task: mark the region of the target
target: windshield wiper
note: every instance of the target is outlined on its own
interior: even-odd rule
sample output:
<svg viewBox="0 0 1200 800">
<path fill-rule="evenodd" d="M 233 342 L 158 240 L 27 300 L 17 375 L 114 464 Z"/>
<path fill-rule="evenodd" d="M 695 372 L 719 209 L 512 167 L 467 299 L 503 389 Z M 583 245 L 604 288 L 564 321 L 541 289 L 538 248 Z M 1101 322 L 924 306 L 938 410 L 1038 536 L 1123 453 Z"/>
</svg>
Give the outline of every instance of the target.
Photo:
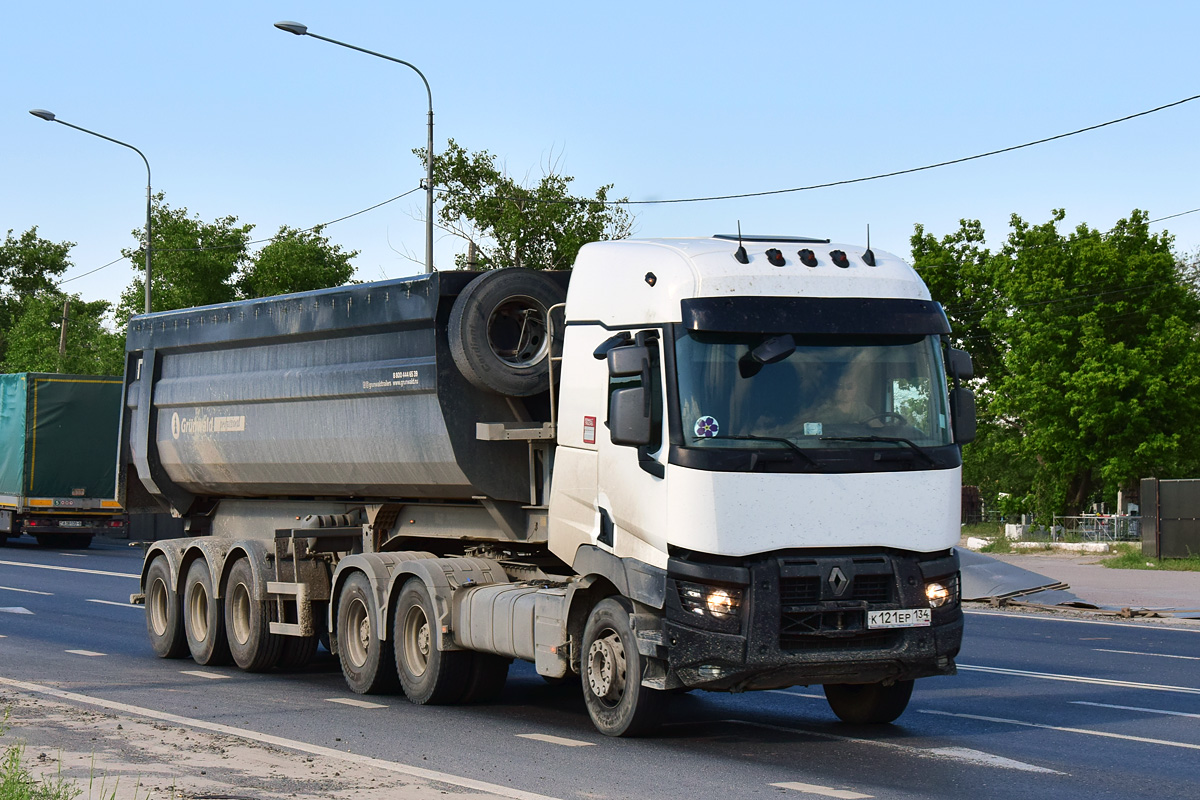
<svg viewBox="0 0 1200 800">
<path fill-rule="evenodd" d="M 733 440 L 775 442 L 784 444 L 797 454 L 812 467 L 821 468 L 822 465 L 806 453 L 799 446 L 789 439 L 782 437 L 761 436 L 753 435 L 721 435 L 709 438 Z"/>
<path fill-rule="evenodd" d="M 928 464 L 935 467 L 939 466 L 937 462 L 912 441 L 906 438 L 877 436 L 820 436 L 821 441 L 879 442 L 900 444 L 908 447 Z"/>
</svg>

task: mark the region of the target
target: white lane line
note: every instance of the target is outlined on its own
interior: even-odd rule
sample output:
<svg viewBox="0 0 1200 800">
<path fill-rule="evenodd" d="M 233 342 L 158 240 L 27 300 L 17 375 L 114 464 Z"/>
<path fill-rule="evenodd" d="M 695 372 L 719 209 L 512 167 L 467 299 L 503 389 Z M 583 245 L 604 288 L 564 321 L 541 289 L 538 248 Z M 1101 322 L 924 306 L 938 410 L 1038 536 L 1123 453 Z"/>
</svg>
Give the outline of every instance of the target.
<svg viewBox="0 0 1200 800">
<path fill-rule="evenodd" d="M 1060 772 L 974 750 L 963 748 L 921 748 L 882 740 L 857 738 L 817 731 L 800 729 L 742 720 L 726 719 L 721 722 L 739 724 L 771 730 L 792 733 L 848 743 L 864 744 L 891 749 L 912 755 L 955 760 L 978 765 L 984 762 L 983 758 L 988 757 L 987 763 L 992 766 L 1031 772 L 1041 772 L 1051 774 L 1065 774 Z"/>
<path fill-rule="evenodd" d="M 34 613 L 23 607 L 0 607 L 0 612 L 7 613 L 28 615 L 32 615 Z"/>
<path fill-rule="evenodd" d="M 1200 627 L 1181 625 L 1158 624 L 1145 622 L 1115 622 L 1100 620 L 1080 619 L 1039 614 L 1026 614 L 994 611 L 972 610 L 964 610 L 965 614 L 1028 620 L 1058 622 L 1132 628 L 1136 628 L 1143 631 L 1150 627 L 1157 631 L 1172 632 L 1200 633 Z"/>
<path fill-rule="evenodd" d="M 100 657 L 108 654 L 93 651 L 77 649 L 68 649 L 63 652 L 89 657 Z"/>
<path fill-rule="evenodd" d="M 1003 668 L 959 664 L 957 669 L 962 670 L 1012 676 L 1117 687 L 1200 695 L 1200 688 L 1153 684 L 1097 678 L 1038 672 Z"/>
<path fill-rule="evenodd" d="M 0 590 L 46 596 L 53 596 L 53 593 L 35 590 L 31 590 L 4 586 L 0 586 Z"/>
<path fill-rule="evenodd" d="M 67 567 L 0 560 L 0 565 L 3 565 L 61 571 L 79 573 L 131 578 L 140 580 L 141 574 L 123 573 L 110 571 Z"/>
<path fill-rule="evenodd" d="M 1104 652 L 1118 654 L 1161 657 L 1190 660 L 1195 660 L 1200 661 L 1200 657 L 1168 654 L 1118 650 L 1110 649 L 1093 648 L 1097 652 Z"/>
<path fill-rule="evenodd" d="M 229 679 L 231 676 L 219 673 L 196 670 L 180 670 L 181 674 L 215 680 L 225 679 Z"/>
<path fill-rule="evenodd" d="M 87 558 L 86 554 L 72 553 L 67 553 L 63 552 L 58 554 L 59 556 L 72 557 L 78 557 Z"/>
<path fill-rule="evenodd" d="M 350 698 L 326 698 L 327 702 L 337 703 L 349 706 L 366 709 L 378 709 L 387 708 L 387 705 L 361 700 Z"/>
<path fill-rule="evenodd" d="M 337 750 L 296 740 L 208 721 L 191 718 L 53 688 L 37 684 L 0 677 L 0 685 L 118 712 L 213 732 L 242 739 L 392 772 L 519 800 L 558 800 L 557 798 L 405 764 Z"/>
<path fill-rule="evenodd" d="M 595 742 L 590 742 L 543 734 L 517 734 L 518 737 L 569 747 L 595 746 Z"/>
<path fill-rule="evenodd" d="M 87 602 L 110 605 L 121 607 L 131 608 L 144 610 L 145 606 L 133 605 L 127 602 L 111 601 L 99 599 L 86 599 Z"/>
<path fill-rule="evenodd" d="M 1128 735 L 1087 729 L 1050 725 L 1017 720 L 976 715 L 956 713 L 933 710 L 919 710 L 918 713 L 1000 723 L 1032 728 L 1085 735 L 1188 749 L 1200 750 L 1200 744 L 1195 744 Z"/>
<path fill-rule="evenodd" d="M 796 692 L 785 690 L 765 690 L 769 693 L 771 693 L 814 699 L 824 699 L 824 696 L 820 694 Z"/>
<path fill-rule="evenodd" d="M 797 782 L 770 783 L 771 786 L 825 797 L 836 798 L 840 800 L 864 800 L 873 796 L 852 791 L 836 789 L 829 787 Z"/>
<path fill-rule="evenodd" d="M 7 638 L 6 635 L 0 634 L 0 638 Z"/>
<path fill-rule="evenodd" d="M 1074 704 L 1122 710 L 1136 711 L 1141 712 L 1200 719 L 1200 714 L 1129 706 L 1108 704 L 1085 701 L 1069 701 Z"/>
<path fill-rule="evenodd" d="M 956 760 L 983 765 L 1036 773 L 1051 774 L 1064 774 L 1058 771 L 1010 759 L 997 755 L 965 747 L 947 747 L 943 748 L 931 748 L 927 752 Z"/>
</svg>

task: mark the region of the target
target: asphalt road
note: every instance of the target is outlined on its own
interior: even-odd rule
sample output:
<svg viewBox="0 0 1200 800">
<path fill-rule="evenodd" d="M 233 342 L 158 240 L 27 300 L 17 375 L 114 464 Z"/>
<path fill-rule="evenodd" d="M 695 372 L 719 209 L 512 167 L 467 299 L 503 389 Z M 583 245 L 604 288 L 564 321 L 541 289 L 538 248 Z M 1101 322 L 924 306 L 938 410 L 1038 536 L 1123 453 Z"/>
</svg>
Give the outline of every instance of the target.
<svg viewBox="0 0 1200 800">
<path fill-rule="evenodd" d="M 690 798 L 793 797 L 880 798 L 1196 798 L 1200 784 L 1200 624 L 1086 621 L 1062 615 L 1009 614 L 970 608 L 959 676 L 919 681 L 911 705 L 894 726 L 858 727 L 838 722 L 816 687 L 733 695 L 698 693 L 678 696 L 655 739 L 610 740 L 592 729 L 577 688 L 548 686 L 528 664 L 515 663 L 500 701 L 486 706 L 418 707 L 396 697 L 358 697 L 345 688 L 337 663 L 325 653 L 303 673 L 256 675 L 154 657 L 146 640 L 143 611 L 126 603 L 136 589 L 141 551 L 99 541 L 91 550 L 59 553 L 20 538 L 0 549 L 0 684 L 13 681 L 98 699 L 112 707 L 141 709 L 236 728 L 248 737 L 267 735 L 353 753 L 533 794 L 559 798 Z"/>
</svg>

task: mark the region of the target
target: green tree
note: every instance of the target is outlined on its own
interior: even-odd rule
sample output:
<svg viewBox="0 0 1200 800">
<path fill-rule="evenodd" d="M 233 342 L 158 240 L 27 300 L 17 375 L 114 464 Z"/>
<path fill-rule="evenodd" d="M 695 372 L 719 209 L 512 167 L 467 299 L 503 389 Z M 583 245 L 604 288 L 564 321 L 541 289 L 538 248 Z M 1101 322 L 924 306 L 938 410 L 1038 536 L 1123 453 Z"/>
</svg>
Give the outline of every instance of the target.
<svg viewBox="0 0 1200 800">
<path fill-rule="evenodd" d="M 71 265 L 69 254 L 74 242 L 52 242 L 37 235 L 37 227 L 35 226 L 16 237 L 8 230 L 4 241 L 0 246 L 0 359 L 2 359 L 7 342 L 8 332 L 21 312 L 22 303 L 35 293 L 54 289 L 58 279 Z"/>
<path fill-rule="evenodd" d="M 451 138 L 444 153 L 434 156 L 434 185 L 443 188 L 442 205 L 436 214 L 441 227 L 475 245 L 479 252 L 473 268 L 488 269 L 513 266 L 549 270 L 569 269 L 582 245 L 594 241 L 625 238 L 632 232 L 632 217 L 623 207 L 609 204 L 611 184 L 600 187 L 592 198 L 579 198 L 568 194 L 573 178 L 550 169 L 533 188 L 522 186 L 497 166 L 497 157 L 484 150 L 471 154 Z M 458 268 L 468 267 L 468 254 L 455 257 Z M 425 165 L 425 149 L 413 150 Z"/>
<path fill-rule="evenodd" d="M 189 216 L 186 208 L 172 209 L 166 204 L 163 193 L 155 195 L 152 210 L 152 310 L 157 311 L 228 302 L 236 299 L 235 275 L 247 264 L 250 233 L 254 225 L 236 225 L 237 217 L 231 216 L 221 217 L 208 224 L 196 216 Z M 144 312 L 145 229 L 134 229 L 133 234 L 139 243 L 137 249 L 121 251 L 143 275 L 142 279 L 133 283 L 123 292 L 116 316 L 122 328 L 131 316 Z"/>
<path fill-rule="evenodd" d="M 85 301 L 78 295 L 67 295 L 56 290 L 34 292 L 22 300 L 14 322 L 7 332 L 7 347 L 0 368 L 2 372 L 60 372 L 95 375 L 122 374 L 124 367 L 124 336 L 109 330 L 104 321 L 112 306 L 108 301 Z M 64 304 L 69 300 L 69 309 L 64 354 L 59 354 Z"/>
<path fill-rule="evenodd" d="M 995 359 L 979 381 L 981 429 L 979 444 L 966 449 L 966 477 L 1017 496 L 1028 495 L 1039 515 L 1080 512 L 1095 498 L 1113 499 L 1118 489 L 1132 489 L 1142 476 L 1183 477 L 1200 465 L 1200 345 L 1195 334 L 1200 320 L 1200 295 L 1171 250 L 1171 236 L 1150 234 L 1146 214 L 1137 210 L 1107 233 L 1081 225 L 1066 235 L 1057 228 L 1066 213 L 1057 209 L 1048 222 L 1033 226 L 1014 214 L 1005 246 L 990 254 L 976 241 L 969 258 L 955 259 L 951 245 L 975 238 L 977 223 L 963 223 L 958 234 L 936 243 L 919 226 L 913 241 L 914 259 L 926 275 L 935 267 L 962 273 L 933 284 L 937 292 L 960 289 L 945 302 L 967 330 L 966 344 L 982 341 Z"/>
<path fill-rule="evenodd" d="M 359 251 L 344 251 L 322 234 L 322 227 L 318 226 L 308 231 L 292 229 L 285 225 L 281 227 L 275 238 L 258 252 L 238 280 L 237 289 L 241 297 L 252 298 L 319 289 L 342 285 L 349 281 L 355 270 L 351 262 Z"/>
</svg>

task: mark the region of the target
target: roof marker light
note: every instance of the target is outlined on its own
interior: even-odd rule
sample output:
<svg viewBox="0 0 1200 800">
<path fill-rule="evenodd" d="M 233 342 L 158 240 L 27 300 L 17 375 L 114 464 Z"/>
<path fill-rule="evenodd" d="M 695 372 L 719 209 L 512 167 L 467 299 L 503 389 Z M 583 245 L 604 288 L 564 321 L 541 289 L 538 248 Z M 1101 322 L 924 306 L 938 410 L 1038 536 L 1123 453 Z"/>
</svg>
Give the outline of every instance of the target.
<svg viewBox="0 0 1200 800">
<path fill-rule="evenodd" d="M 782 267 L 786 265 L 786 261 L 781 251 L 774 248 L 766 250 L 766 255 L 770 264 L 777 267 Z"/>
<path fill-rule="evenodd" d="M 798 251 L 798 255 L 801 261 L 805 266 L 812 267 L 816 267 L 818 263 L 814 253 L 811 249 L 806 248 Z"/>
<path fill-rule="evenodd" d="M 829 254 L 835 265 L 844 269 L 849 267 L 849 262 L 846 253 L 840 250 L 832 250 Z"/>
</svg>

